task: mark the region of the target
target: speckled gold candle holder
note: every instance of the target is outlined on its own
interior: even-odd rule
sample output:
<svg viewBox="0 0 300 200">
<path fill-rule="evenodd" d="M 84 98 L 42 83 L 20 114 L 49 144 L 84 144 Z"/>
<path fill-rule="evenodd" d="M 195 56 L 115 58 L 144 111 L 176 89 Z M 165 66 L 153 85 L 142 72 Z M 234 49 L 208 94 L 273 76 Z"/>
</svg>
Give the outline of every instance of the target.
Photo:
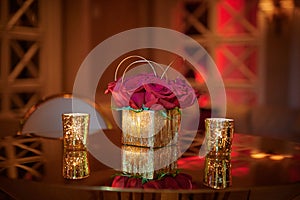
<svg viewBox="0 0 300 200">
<path fill-rule="evenodd" d="M 69 151 L 65 150 L 64 152 L 63 159 L 63 177 L 67 179 L 82 179 L 88 177 L 90 173 L 87 151 Z"/>
<path fill-rule="evenodd" d="M 158 174 L 165 173 L 169 173 L 174 172 L 177 168 L 177 159 L 178 153 L 177 146 L 173 145 L 159 148 L 149 148 L 133 146 L 126 145 L 122 145 L 122 171 L 130 174 L 133 176 L 140 176 L 147 179 L 155 179 Z"/>
<path fill-rule="evenodd" d="M 86 150 L 87 134 L 88 136 L 89 126 L 89 114 L 85 113 L 66 113 L 62 115 L 63 133 L 63 137 L 64 149 L 71 150 Z"/>
<path fill-rule="evenodd" d="M 140 112 L 136 112 L 131 110 L 122 110 L 122 143 L 124 144 L 145 147 L 162 147 L 168 145 L 173 145 L 177 143 L 178 133 L 179 128 L 180 124 L 180 119 L 181 115 L 179 110 L 175 109 L 170 110 L 158 111 L 149 110 L 145 110 Z"/>
<path fill-rule="evenodd" d="M 231 172 L 231 156 L 232 142 L 234 130 L 234 119 L 218 118 L 207 118 L 205 121 L 205 140 L 204 145 L 206 149 L 205 165 L 204 172 L 204 177 L 203 184 L 209 187 L 216 189 L 223 189 L 232 185 Z"/>
<path fill-rule="evenodd" d="M 231 161 L 230 156 L 223 156 L 225 157 L 220 156 L 210 157 L 211 156 L 206 156 L 205 161 L 204 175 L 203 184 L 209 187 L 216 189 L 224 189 L 232 185 L 231 170 Z"/>
<path fill-rule="evenodd" d="M 234 120 L 232 119 L 220 118 L 208 118 L 206 119 L 205 120 L 205 146 L 207 154 L 214 156 L 217 155 L 228 155 L 231 153 L 231 149 L 234 130 Z"/>
</svg>

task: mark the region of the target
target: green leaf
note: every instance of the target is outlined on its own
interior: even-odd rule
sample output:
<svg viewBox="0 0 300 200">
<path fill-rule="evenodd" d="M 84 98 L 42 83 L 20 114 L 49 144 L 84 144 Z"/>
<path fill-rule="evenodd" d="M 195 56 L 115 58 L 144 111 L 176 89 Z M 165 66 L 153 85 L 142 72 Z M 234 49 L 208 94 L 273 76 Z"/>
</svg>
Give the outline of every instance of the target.
<svg viewBox="0 0 300 200">
<path fill-rule="evenodd" d="M 144 184 L 148 182 L 149 180 L 146 178 L 142 178 L 142 184 Z"/>
</svg>

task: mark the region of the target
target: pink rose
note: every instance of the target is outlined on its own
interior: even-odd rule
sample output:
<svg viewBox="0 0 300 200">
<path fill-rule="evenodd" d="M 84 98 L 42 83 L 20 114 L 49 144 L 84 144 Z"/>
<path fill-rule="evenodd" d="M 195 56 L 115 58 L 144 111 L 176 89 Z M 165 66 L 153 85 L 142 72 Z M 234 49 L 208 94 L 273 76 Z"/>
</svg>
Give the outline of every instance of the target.
<svg viewBox="0 0 300 200">
<path fill-rule="evenodd" d="M 119 82 L 121 81 L 119 80 L 120 81 L 115 81 L 108 84 L 108 87 L 106 91 L 105 90 L 105 94 L 111 93 L 114 101 L 118 107 L 125 107 L 129 106 L 129 100 L 130 96 L 127 91 L 127 89 L 122 86 Z"/>
<path fill-rule="evenodd" d="M 194 101 L 195 103 L 198 97 L 200 95 L 196 93 L 194 89 L 190 86 L 183 80 L 178 78 L 178 79 L 173 80 L 169 81 L 169 83 L 173 89 L 173 91 L 178 99 L 180 108 L 185 108 L 190 106 L 193 105 Z"/>
</svg>

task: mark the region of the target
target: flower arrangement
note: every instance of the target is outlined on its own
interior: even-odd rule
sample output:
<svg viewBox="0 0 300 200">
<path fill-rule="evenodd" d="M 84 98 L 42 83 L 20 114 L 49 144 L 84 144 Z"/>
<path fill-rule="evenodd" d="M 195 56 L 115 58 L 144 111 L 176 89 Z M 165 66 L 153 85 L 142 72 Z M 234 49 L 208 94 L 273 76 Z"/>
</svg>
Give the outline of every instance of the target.
<svg viewBox="0 0 300 200">
<path fill-rule="evenodd" d="M 122 111 L 122 144 L 148 147 L 162 147 L 168 145 L 172 145 L 177 143 L 178 132 L 180 127 L 182 109 L 189 107 L 196 103 L 199 95 L 183 78 L 179 78 L 180 76 L 177 72 L 171 71 L 171 73 L 167 73 L 172 63 L 166 67 L 153 61 L 144 58 L 140 56 L 129 56 L 122 60 L 116 68 L 114 81 L 109 83 L 107 88 L 105 94 L 111 93 L 115 108 L 114 109 Z M 140 73 L 130 76 L 125 74 L 129 68 L 136 64 L 146 64 L 151 67 L 153 73 Z M 130 63 L 125 69 L 122 76 L 118 79 L 118 71 L 121 65 L 127 60 L 132 58 L 138 58 L 138 60 Z M 170 75 L 174 76 L 174 72 L 176 78 L 172 79 L 169 79 Z M 160 69 L 162 73 L 158 74 L 156 69 Z"/>
<path fill-rule="evenodd" d="M 178 169 L 176 172 L 172 173 L 162 173 L 157 179 L 151 180 L 138 176 L 132 176 L 129 174 L 124 173 L 117 175 L 115 175 L 112 183 L 112 187 L 125 188 L 133 188 L 154 189 L 193 189 L 192 178 L 190 175 L 183 173 L 179 173 Z"/>
<path fill-rule="evenodd" d="M 111 93 L 117 107 L 120 108 L 127 108 L 135 111 L 150 110 L 160 110 L 164 109 L 168 110 L 178 108 L 186 108 L 194 104 L 199 96 L 199 95 L 184 79 L 178 78 L 172 80 L 168 80 L 165 75 L 170 66 L 170 65 L 166 68 L 164 70 L 161 76 L 157 74 L 154 68 L 154 64 L 159 66 L 162 70 L 164 68 L 159 64 L 139 56 L 131 56 L 126 58 L 121 62 L 117 68 L 114 81 L 109 83 L 107 88 L 105 94 Z M 134 64 L 145 62 L 149 64 L 153 70 L 153 73 L 146 73 L 138 74 L 134 76 L 130 77 L 125 77 L 125 73 L 128 68 Z M 133 57 L 143 58 L 142 60 L 131 63 L 126 69 L 122 77 L 117 80 L 117 72 L 121 64 L 126 60 Z"/>
</svg>

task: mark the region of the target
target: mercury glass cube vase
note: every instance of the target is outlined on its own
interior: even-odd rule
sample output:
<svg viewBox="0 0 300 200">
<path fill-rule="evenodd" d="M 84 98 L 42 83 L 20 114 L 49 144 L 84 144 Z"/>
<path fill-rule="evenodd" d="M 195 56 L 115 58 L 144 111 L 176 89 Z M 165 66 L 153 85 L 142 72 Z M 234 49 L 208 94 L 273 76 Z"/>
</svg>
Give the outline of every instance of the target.
<svg viewBox="0 0 300 200">
<path fill-rule="evenodd" d="M 170 110 L 145 110 L 138 112 L 131 110 L 122 110 L 122 143 L 128 145 L 132 145 L 142 147 L 154 147 L 152 148 L 161 147 L 177 144 L 179 127 L 180 127 L 180 123 L 181 115 L 179 109 L 174 109 Z"/>
</svg>

